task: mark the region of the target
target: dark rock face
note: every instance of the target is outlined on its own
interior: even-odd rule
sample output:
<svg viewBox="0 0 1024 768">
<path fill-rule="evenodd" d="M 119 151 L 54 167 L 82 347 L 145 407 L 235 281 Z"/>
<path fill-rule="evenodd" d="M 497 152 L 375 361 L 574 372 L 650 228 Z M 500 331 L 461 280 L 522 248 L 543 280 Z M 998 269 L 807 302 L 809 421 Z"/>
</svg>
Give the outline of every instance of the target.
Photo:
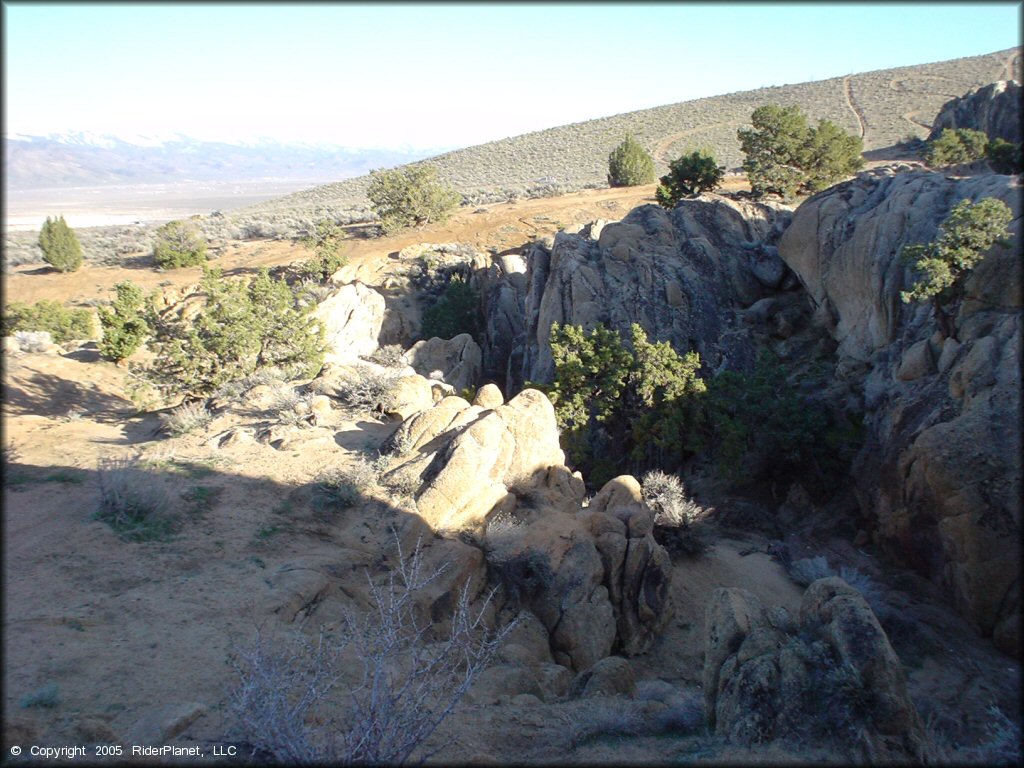
<svg viewBox="0 0 1024 768">
<path fill-rule="evenodd" d="M 850 383 L 862 397 L 867 439 L 852 468 L 862 511 L 873 527 L 873 540 L 894 557 L 947 588 L 959 611 L 1006 652 L 1019 653 L 1021 488 L 1021 335 L 1022 313 L 1020 241 L 1021 189 L 1019 179 L 991 174 L 956 180 L 937 173 L 880 168 L 805 201 L 779 243 L 780 255 L 805 285 L 817 308 L 816 317 L 838 343 L 837 377 Z M 902 246 L 936 239 L 939 224 L 960 199 L 1001 198 L 1014 212 L 1010 247 L 995 246 L 966 281 L 966 296 L 955 315 L 953 336 L 943 338 L 929 305 L 903 304 L 899 294 L 909 286 L 910 273 L 898 260 Z"/>
<path fill-rule="evenodd" d="M 992 83 L 948 102 L 942 107 L 933 124 L 929 140 L 937 139 L 944 129 L 970 129 L 982 131 L 991 139 L 999 138 L 1014 143 L 1022 142 L 1021 119 L 1021 85 L 1014 80 Z"/>
<path fill-rule="evenodd" d="M 845 744 L 851 760 L 918 762 L 925 754 L 927 741 L 922 723 L 908 693 L 903 668 L 872 611 L 858 592 L 837 577 L 815 581 L 805 592 L 798 620 L 790 618 L 783 608 L 767 609 L 746 589 L 717 588 L 706 611 L 704 687 L 707 720 L 717 734 L 747 746 L 782 739 L 821 739 Z"/>
<path fill-rule="evenodd" d="M 508 349 L 508 391 L 517 391 L 527 381 L 550 383 L 555 373 L 549 344 L 551 324 L 578 324 L 589 330 L 601 323 L 627 334 L 631 323 L 639 323 L 653 340 L 670 340 L 679 351 L 697 350 L 709 368 L 742 367 L 743 361 L 754 358 L 754 346 L 742 312 L 760 300 L 796 284 L 773 247 L 792 214 L 780 205 L 732 200 L 711 194 L 684 201 L 671 212 L 650 204 L 635 209 L 620 222 L 586 229 L 580 234 L 559 233 L 550 247 L 538 243 L 528 255 L 525 288 L 511 288 L 523 279 L 508 270 L 508 279 L 492 284 L 493 307 L 512 307 L 521 294 L 524 320 L 521 327 L 504 319 L 508 313 L 503 308 L 488 312 L 487 325 L 496 331 L 484 344 L 486 369 L 489 349 Z M 508 338 L 513 332 L 519 334 L 513 343 Z"/>
</svg>

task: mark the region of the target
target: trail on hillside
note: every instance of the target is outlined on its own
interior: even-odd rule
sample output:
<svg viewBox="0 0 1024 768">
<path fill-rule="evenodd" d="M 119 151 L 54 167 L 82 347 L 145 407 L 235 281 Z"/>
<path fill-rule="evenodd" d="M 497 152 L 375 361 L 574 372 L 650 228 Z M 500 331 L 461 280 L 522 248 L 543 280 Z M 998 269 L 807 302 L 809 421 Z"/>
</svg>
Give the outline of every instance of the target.
<svg viewBox="0 0 1024 768">
<path fill-rule="evenodd" d="M 662 139 L 656 146 L 652 154 L 655 160 L 668 165 L 673 158 L 667 156 L 668 150 L 680 139 L 696 133 L 708 131 L 716 128 L 733 126 L 738 127 L 744 124 L 736 121 L 726 121 L 701 126 L 683 131 L 671 134 Z"/>
<path fill-rule="evenodd" d="M 857 103 L 853 95 L 851 79 L 848 76 L 843 78 L 843 90 L 844 98 L 848 107 L 853 113 L 859 125 L 859 132 L 860 138 L 864 139 L 866 135 L 866 120 L 863 111 Z"/>
</svg>

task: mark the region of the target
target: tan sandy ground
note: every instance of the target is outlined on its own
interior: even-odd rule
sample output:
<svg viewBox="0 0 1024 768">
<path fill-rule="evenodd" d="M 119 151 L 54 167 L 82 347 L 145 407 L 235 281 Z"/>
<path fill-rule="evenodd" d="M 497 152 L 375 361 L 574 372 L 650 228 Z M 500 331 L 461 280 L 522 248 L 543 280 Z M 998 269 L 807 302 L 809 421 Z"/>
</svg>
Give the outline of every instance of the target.
<svg viewBox="0 0 1024 768">
<path fill-rule="evenodd" d="M 139 415 L 124 390 L 126 371 L 83 349 L 60 355 L 12 353 L 5 357 L 3 424 L 5 456 L 4 519 L 4 755 L 11 746 L 111 743 L 202 745 L 208 751 L 234 734 L 224 703 L 234 677 L 227 661 L 231 649 L 250 641 L 257 625 L 292 632 L 301 618 L 335 627 L 344 607 L 358 604 L 367 568 L 375 571 L 388 526 L 416 527 L 409 514 L 390 504 L 370 502 L 341 513 L 326 514 L 309 504 L 311 484 L 322 469 L 349 463 L 357 452 L 372 452 L 396 425 L 335 409 L 325 425 L 296 433 L 295 444 L 280 450 L 256 442 L 216 448 L 210 441 L 234 426 L 274 425 L 273 413 L 236 407 L 196 434 L 173 439 L 158 435 L 156 414 Z M 925 628 L 909 647 L 900 647 L 918 706 L 967 743 L 982 735 L 990 701 L 1015 714 L 1019 706 L 1020 666 L 980 640 L 919 581 L 883 567 L 842 540 L 822 540 L 817 550 L 844 557 L 889 583 L 888 599 Z M 679 760 L 785 762 L 830 757 L 817 751 L 745 750 L 725 747 L 708 736 L 606 737 L 572 747 L 570 723 L 583 716 L 577 704 L 526 705 L 504 702 L 462 708 L 443 730 L 454 745 L 436 758 L 445 762 L 487 757 L 498 762 L 662 762 Z M 756 537 L 727 537 L 711 528 L 713 547 L 705 556 L 677 562 L 672 586 L 676 615 L 654 650 L 633 661 L 639 679 L 658 678 L 697 692 L 702 672 L 703 604 L 717 586 L 744 586 L 767 603 L 796 607 L 801 593 Z M 556 200 L 535 200 L 460 211 L 450 223 L 387 239 L 351 242 L 353 264 L 372 263 L 412 243 L 463 241 L 485 248 L 520 247 L 535 235 L 596 218 L 617 219 L 652 193 L 648 190 L 596 190 Z M 183 523 L 178 535 L 165 542 L 127 542 L 91 517 L 99 498 L 96 467 L 101 458 L 135 456 L 146 457 L 153 484 L 164 484 Z M 76 301 L 102 295 L 125 276 L 149 286 L 166 279 L 180 285 L 197 279 L 198 269 L 171 272 L 86 267 L 72 276 L 16 270 L 9 279 L 7 299 L 59 298 Z M 305 254 L 287 243 L 244 243 L 219 260 L 230 271 L 287 262 Z M 23 697 L 56 684 L 56 707 L 23 707 Z"/>
</svg>

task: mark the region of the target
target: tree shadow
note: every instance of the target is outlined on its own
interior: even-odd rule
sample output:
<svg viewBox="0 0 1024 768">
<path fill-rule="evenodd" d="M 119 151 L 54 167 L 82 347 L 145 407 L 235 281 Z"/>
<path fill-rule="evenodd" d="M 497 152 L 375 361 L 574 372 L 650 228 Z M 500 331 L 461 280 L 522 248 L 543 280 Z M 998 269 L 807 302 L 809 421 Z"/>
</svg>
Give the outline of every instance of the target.
<svg viewBox="0 0 1024 768">
<path fill-rule="evenodd" d="M 92 420 L 105 423 L 120 422 L 136 414 L 137 408 L 131 401 L 103 391 L 94 384 L 80 382 L 36 371 L 28 371 L 16 383 L 4 382 L 3 397 L 5 410 L 11 415 L 38 415 L 54 419 L 72 410 L 85 411 Z"/>
</svg>

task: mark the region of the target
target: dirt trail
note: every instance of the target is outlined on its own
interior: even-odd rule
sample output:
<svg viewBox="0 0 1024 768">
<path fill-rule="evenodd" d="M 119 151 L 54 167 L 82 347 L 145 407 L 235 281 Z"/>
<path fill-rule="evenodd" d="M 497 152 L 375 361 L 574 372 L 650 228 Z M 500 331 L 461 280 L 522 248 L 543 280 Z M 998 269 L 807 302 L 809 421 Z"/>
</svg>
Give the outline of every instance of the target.
<svg viewBox="0 0 1024 768">
<path fill-rule="evenodd" d="M 843 82 L 843 88 L 844 98 L 849 108 L 853 113 L 859 125 L 859 135 L 862 139 L 865 137 L 867 124 L 862 110 L 857 103 L 854 97 L 850 77 L 844 77 Z"/>
</svg>

